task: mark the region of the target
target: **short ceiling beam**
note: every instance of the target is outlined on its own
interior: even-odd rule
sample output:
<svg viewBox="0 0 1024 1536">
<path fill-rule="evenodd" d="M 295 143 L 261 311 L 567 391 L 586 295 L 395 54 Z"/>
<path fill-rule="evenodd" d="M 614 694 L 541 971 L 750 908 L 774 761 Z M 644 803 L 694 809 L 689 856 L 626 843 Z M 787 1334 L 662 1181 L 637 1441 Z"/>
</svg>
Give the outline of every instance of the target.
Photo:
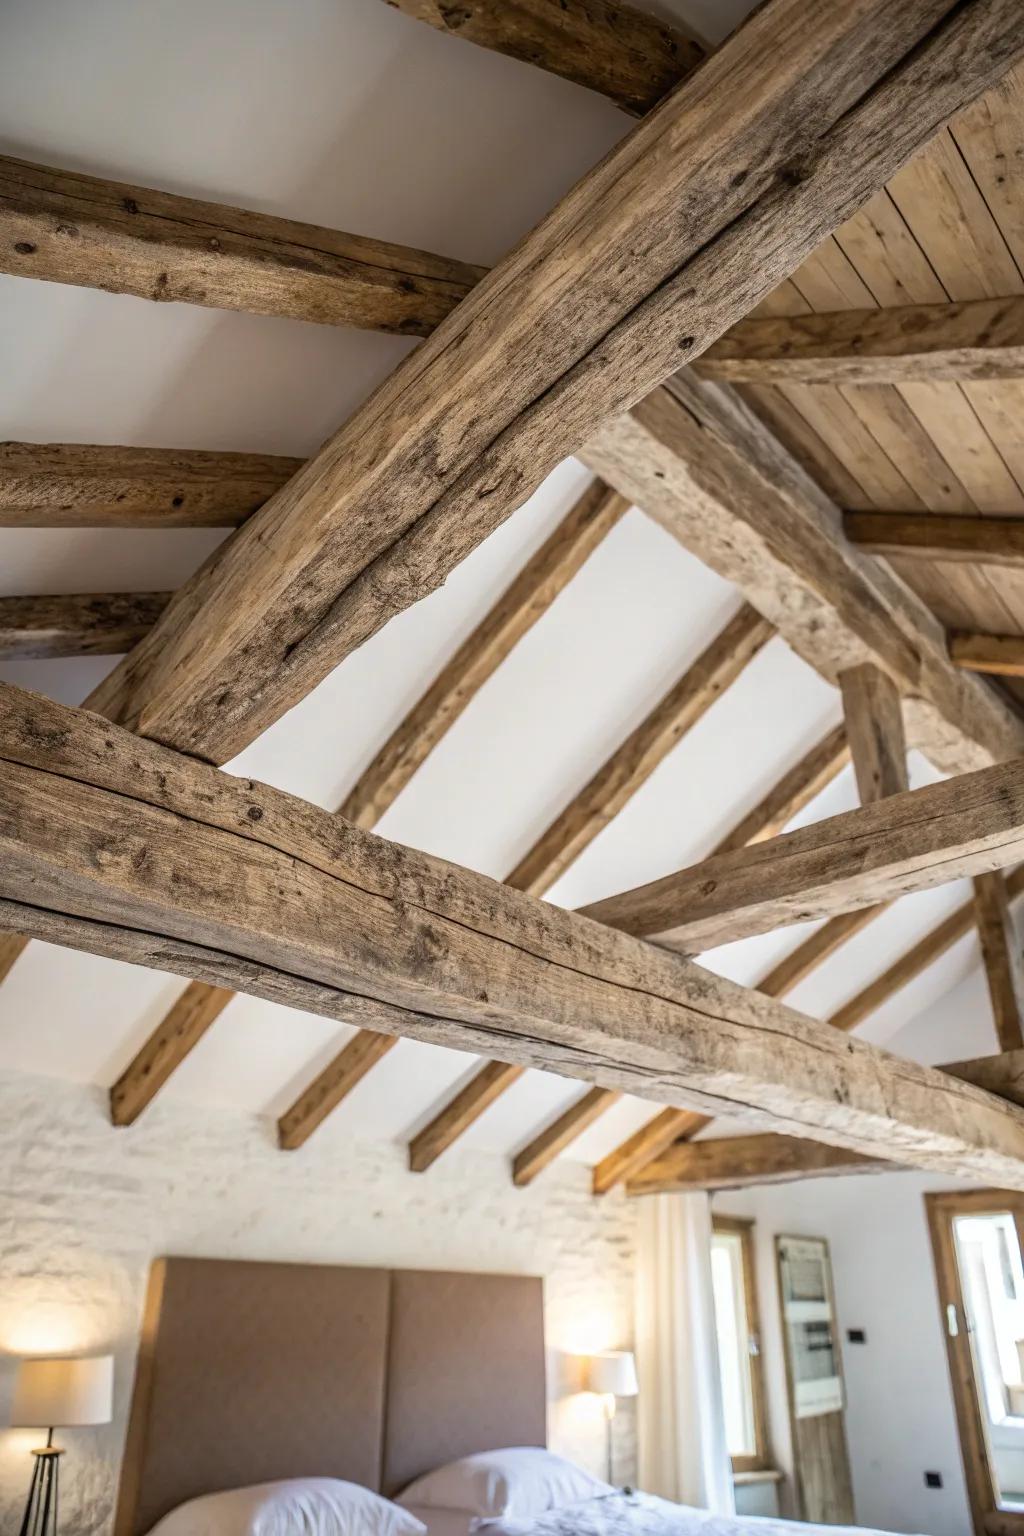
<svg viewBox="0 0 1024 1536">
<path fill-rule="evenodd" d="M 446 1106 L 409 1142 L 408 1155 L 410 1171 L 423 1173 L 468 1130 L 498 1098 L 522 1076 L 524 1068 L 519 1064 L 487 1061 Z"/>
<path fill-rule="evenodd" d="M 243 523 L 301 468 L 302 460 L 270 455 L 94 445 L 0 442 L 0 527 L 127 528 L 230 527 Z"/>
<path fill-rule="evenodd" d="M 621 1098 L 621 1093 L 601 1088 L 589 1088 L 520 1150 L 513 1160 L 512 1182 L 518 1187 L 527 1187 L 565 1150 Z"/>
<path fill-rule="evenodd" d="M 346 1044 L 339 1053 L 279 1118 L 277 1123 L 278 1143 L 282 1150 L 293 1151 L 302 1146 L 314 1132 L 377 1064 L 399 1042 L 396 1037 L 361 1028 Z"/>
<path fill-rule="evenodd" d="M 1010 896 L 1006 880 L 1000 871 L 976 876 L 973 882 L 975 918 L 1000 1052 L 1009 1052 L 1024 1047 L 1022 1028 L 1022 1007 L 1024 1003 L 1024 960 L 1010 909 Z"/>
<path fill-rule="evenodd" d="M 868 805 L 892 795 L 906 792 L 909 788 L 907 753 L 900 696 L 892 679 L 873 664 L 865 663 L 841 673 L 839 678 L 847 734 L 861 805 Z"/>
<path fill-rule="evenodd" d="M 470 291 L 485 269 L 412 249 L 286 219 L 0 156 L 0 272 L 152 299 L 418 336 L 426 336 Z"/>
<path fill-rule="evenodd" d="M 615 1148 L 595 1165 L 592 1177 L 593 1194 L 600 1195 L 607 1193 L 617 1185 L 626 1181 L 679 1140 L 692 1136 L 709 1122 L 712 1117 L 694 1112 L 669 1108 L 661 1111 Z"/>
<path fill-rule="evenodd" d="M 234 996 L 232 990 L 192 980 L 110 1090 L 109 1099 L 111 1123 L 118 1127 L 126 1127 L 134 1123 L 192 1051 Z"/>
<path fill-rule="evenodd" d="M 1010 515 L 960 515 L 931 512 L 923 513 L 848 511 L 843 514 L 844 533 L 851 543 L 868 553 L 907 560 L 925 560 L 1019 568 L 1024 564 L 1024 518 Z"/>
<path fill-rule="evenodd" d="M 954 665 L 966 671 L 1001 676 L 1024 677 L 1024 636 L 987 634 L 956 630 L 949 635 L 949 654 Z"/>
<path fill-rule="evenodd" d="M 150 631 L 170 600 L 171 593 L 119 594 L 121 593 L 0 597 L 0 659 L 40 659 L 95 655 L 124 655 Z"/>
<path fill-rule="evenodd" d="M 899 1171 L 893 1163 L 802 1138 L 777 1134 L 759 1134 L 735 1137 L 712 1137 L 696 1141 L 677 1142 L 625 1182 L 627 1193 L 632 1196 L 698 1190 L 713 1191 L 785 1183 L 817 1176 L 831 1176 Z"/>
</svg>

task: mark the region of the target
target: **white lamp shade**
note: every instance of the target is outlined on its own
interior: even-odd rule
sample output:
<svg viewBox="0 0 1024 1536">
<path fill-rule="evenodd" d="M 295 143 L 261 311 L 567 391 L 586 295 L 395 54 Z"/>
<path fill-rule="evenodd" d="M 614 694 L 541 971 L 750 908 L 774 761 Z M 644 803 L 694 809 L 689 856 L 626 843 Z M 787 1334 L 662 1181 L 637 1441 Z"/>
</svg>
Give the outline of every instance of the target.
<svg viewBox="0 0 1024 1536">
<path fill-rule="evenodd" d="M 20 1427 L 43 1427 L 92 1425 L 110 1422 L 112 1413 L 113 1358 L 109 1356 L 87 1358 L 27 1358 L 20 1362 L 16 1379 L 10 1419 L 12 1425 Z"/>
<path fill-rule="evenodd" d="M 620 1397 L 630 1397 L 638 1395 L 638 1382 L 633 1352 L 621 1351 L 590 1356 L 586 1384 L 589 1391 L 599 1394 Z"/>
</svg>

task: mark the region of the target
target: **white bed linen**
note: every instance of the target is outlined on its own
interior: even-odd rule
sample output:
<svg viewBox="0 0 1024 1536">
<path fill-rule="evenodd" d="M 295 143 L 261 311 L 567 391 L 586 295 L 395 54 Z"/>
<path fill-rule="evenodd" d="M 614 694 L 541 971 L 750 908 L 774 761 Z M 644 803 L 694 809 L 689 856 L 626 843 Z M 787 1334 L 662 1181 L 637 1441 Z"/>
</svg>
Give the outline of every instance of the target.
<svg viewBox="0 0 1024 1536">
<path fill-rule="evenodd" d="M 427 1536 L 469 1536 L 472 1524 L 479 1518 L 468 1511 L 410 1505 L 405 1507 L 409 1513 L 427 1526 Z"/>
<path fill-rule="evenodd" d="M 475 1521 L 474 1536 L 892 1536 L 888 1533 L 859 1528 L 809 1525 L 771 1518 L 714 1514 L 676 1504 L 645 1494 L 620 1492 L 555 1509 L 533 1519 L 502 1518 Z"/>
</svg>

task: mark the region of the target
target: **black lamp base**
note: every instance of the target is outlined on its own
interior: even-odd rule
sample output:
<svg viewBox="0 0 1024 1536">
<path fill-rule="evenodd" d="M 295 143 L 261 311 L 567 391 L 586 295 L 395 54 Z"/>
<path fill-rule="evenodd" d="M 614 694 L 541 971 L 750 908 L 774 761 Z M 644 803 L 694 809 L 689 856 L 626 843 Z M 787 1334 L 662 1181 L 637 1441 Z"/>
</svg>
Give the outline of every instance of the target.
<svg viewBox="0 0 1024 1536">
<path fill-rule="evenodd" d="M 28 1497 L 19 1536 L 58 1536 L 59 1466 L 62 1450 L 53 1446 L 51 1428 L 46 1447 L 35 1449 L 31 1452 L 35 1461 Z"/>
</svg>

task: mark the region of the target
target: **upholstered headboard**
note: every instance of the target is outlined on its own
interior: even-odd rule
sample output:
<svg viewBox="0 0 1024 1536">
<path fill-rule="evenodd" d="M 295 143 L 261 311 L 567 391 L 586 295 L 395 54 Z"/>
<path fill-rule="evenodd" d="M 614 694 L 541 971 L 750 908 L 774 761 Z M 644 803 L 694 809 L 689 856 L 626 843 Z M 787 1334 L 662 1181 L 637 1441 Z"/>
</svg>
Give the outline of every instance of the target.
<svg viewBox="0 0 1024 1536">
<path fill-rule="evenodd" d="M 392 1495 L 418 1474 L 462 1455 L 505 1445 L 544 1444 L 546 1414 L 542 1282 L 534 1277 L 170 1258 L 157 1261 L 151 1270 L 119 1496 L 115 1536 L 143 1536 L 169 1509 L 198 1494 L 291 1476 L 334 1475 Z"/>
</svg>

